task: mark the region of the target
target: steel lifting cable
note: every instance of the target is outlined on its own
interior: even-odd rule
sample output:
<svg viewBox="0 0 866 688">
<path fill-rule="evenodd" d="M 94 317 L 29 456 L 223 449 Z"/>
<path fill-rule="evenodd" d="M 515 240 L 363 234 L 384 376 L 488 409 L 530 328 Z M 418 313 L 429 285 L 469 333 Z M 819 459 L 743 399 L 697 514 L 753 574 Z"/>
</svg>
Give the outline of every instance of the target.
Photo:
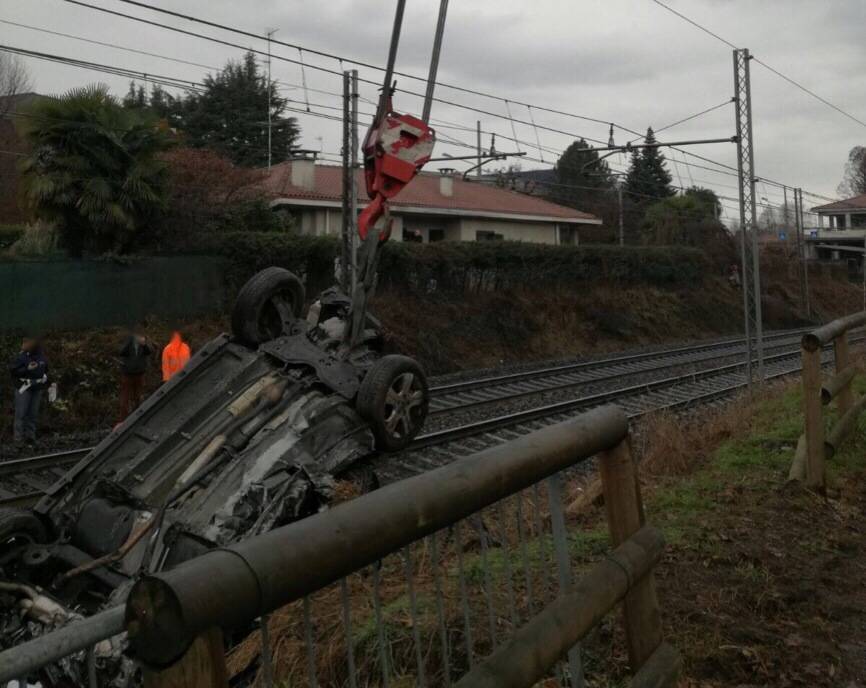
<svg viewBox="0 0 866 688">
<path fill-rule="evenodd" d="M 544 156 L 543 151 L 540 140 L 539 132 L 534 119 L 531 106 L 528 104 L 526 105 L 529 115 L 530 121 L 532 124 L 535 135 L 537 146 L 542 163 L 544 163 Z"/>
<path fill-rule="evenodd" d="M 680 188 L 683 188 L 683 184 L 679 169 L 679 166 L 676 159 L 672 153 L 671 157 L 671 161 L 674 167 L 674 170 L 678 180 Z"/>
<path fill-rule="evenodd" d="M 510 124 L 512 132 L 512 137 L 516 147 L 519 151 L 520 147 L 517 140 L 516 131 L 514 120 L 510 109 L 510 105 L 508 99 L 503 99 Z"/>
<path fill-rule="evenodd" d="M 683 164 L 685 165 L 687 173 L 689 177 L 690 183 L 692 187 L 696 187 L 695 182 L 691 170 L 691 168 L 687 162 L 684 152 L 680 151 L 683 160 Z"/>
<path fill-rule="evenodd" d="M 298 49 L 300 65 L 301 76 L 302 82 L 302 86 L 304 93 L 306 104 L 306 111 L 311 112 L 310 108 L 309 95 L 307 84 L 305 69 L 305 65 L 303 57 L 303 50 L 299 47 Z"/>
</svg>

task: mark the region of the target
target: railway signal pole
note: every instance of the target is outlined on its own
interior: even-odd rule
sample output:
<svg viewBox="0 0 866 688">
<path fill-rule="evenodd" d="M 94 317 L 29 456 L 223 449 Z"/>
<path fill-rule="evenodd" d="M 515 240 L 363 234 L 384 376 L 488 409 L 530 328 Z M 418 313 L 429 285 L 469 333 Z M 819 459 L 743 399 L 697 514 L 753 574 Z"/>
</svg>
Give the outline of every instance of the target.
<svg viewBox="0 0 866 688">
<path fill-rule="evenodd" d="M 738 169 L 741 239 L 742 276 L 746 349 L 746 365 L 747 377 L 750 388 L 754 380 L 764 381 L 764 363 L 759 256 L 753 144 L 752 113 L 749 63 L 751 58 L 748 49 L 734 49 L 733 54 L 735 116 Z"/>
<path fill-rule="evenodd" d="M 343 130 L 342 153 L 342 178 L 343 182 L 340 269 L 340 286 L 348 294 L 353 293 L 356 281 L 357 245 L 355 238 L 357 223 L 357 183 L 356 174 L 358 155 L 358 70 L 343 71 Z"/>
</svg>

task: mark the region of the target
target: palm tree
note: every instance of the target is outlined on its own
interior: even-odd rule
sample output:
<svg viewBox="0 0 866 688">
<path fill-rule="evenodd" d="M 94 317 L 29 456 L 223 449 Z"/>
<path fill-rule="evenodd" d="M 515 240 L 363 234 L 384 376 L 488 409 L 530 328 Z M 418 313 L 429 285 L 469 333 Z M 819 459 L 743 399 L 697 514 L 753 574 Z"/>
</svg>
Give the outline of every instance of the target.
<svg viewBox="0 0 866 688">
<path fill-rule="evenodd" d="M 20 125 L 32 151 L 21 164 L 23 197 L 38 218 L 56 223 L 64 247 L 71 255 L 79 257 L 86 251 L 100 253 L 107 251 L 124 252 L 164 205 L 166 169 L 159 156 L 171 143 L 167 133 L 159 127 L 157 120 L 145 111 L 125 109 L 108 92 L 108 88 L 102 84 L 73 89 L 63 96 L 38 100 L 23 115 Z"/>
</svg>

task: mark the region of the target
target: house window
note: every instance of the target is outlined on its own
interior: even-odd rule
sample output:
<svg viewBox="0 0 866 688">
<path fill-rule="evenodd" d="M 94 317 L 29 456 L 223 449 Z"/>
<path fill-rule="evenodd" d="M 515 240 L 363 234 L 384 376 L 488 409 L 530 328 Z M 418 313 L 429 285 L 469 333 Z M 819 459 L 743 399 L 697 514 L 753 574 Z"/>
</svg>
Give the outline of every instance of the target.
<svg viewBox="0 0 866 688">
<path fill-rule="evenodd" d="M 485 231 L 478 230 L 476 233 L 476 241 L 500 241 L 504 239 L 503 235 L 496 233 L 492 231 Z"/>
<path fill-rule="evenodd" d="M 851 214 L 851 227 L 861 229 L 866 227 L 866 214 Z"/>
<path fill-rule="evenodd" d="M 428 233 L 428 239 L 430 243 L 434 242 L 443 241 L 445 237 L 444 229 L 430 229 Z"/>
<path fill-rule="evenodd" d="M 578 239 L 577 230 L 573 227 L 559 225 L 559 240 L 560 245 L 565 245 L 570 246 L 578 244 Z"/>
<path fill-rule="evenodd" d="M 414 230 L 403 228 L 402 238 L 404 242 L 423 243 L 423 233 L 419 230 Z"/>
</svg>

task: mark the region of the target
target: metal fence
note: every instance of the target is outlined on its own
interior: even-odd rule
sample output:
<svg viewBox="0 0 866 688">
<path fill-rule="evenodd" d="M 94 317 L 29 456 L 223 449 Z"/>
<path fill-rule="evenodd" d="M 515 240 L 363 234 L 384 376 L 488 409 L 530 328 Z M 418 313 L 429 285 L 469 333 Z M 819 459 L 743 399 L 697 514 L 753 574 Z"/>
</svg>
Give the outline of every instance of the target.
<svg viewBox="0 0 866 688">
<path fill-rule="evenodd" d="M 856 370 L 850 358 L 848 331 L 866 324 L 866 311 L 835 320 L 803 336 L 802 343 L 802 379 L 804 403 L 805 429 L 799 440 L 789 475 L 789 480 L 801 480 L 811 487 L 823 490 L 825 486 L 825 459 L 832 457 L 844 440 L 855 429 L 857 419 L 866 405 L 866 396 L 855 399 L 852 383 Z M 822 348 L 832 342 L 834 347 L 834 374 L 825 381 L 822 372 Z M 823 407 L 831 404 L 835 399 L 840 417 L 828 434 Z"/>
<path fill-rule="evenodd" d="M 183 318 L 224 312 L 226 296 L 223 259 L 200 256 L 166 257 L 136 258 L 128 263 L 95 260 L 21 261 L 0 263 L 0 332 L 8 332 L 118 325 L 128 325 L 153 315 L 165 318 Z"/>
<path fill-rule="evenodd" d="M 229 547 L 212 551 L 173 570 L 140 579 L 129 594 L 125 610 L 113 610 L 0 654 L 0 680 L 35 674 L 37 667 L 125 630 L 148 686 L 226 685 L 228 675 L 247 675 L 267 686 L 530 686 L 546 675 L 558 686 L 583 686 L 586 667 L 578 641 L 622 600 L 633 685 L 670 685 L 679 670 L 678 654 L 662 641 L 659 610 L 651 573 L 663 550 L 662 536 L 645 523 L 625 414 L 613 407 L 606 407 L 340 504 L 325 512 Z M 572 470 L 598 454 L 613 551 L 566 526 L 562 489 Z M 253 629 L 225 658 L 220 629 Z M 587 554 L 590 547 L 600 560 L 577 571 L 571 564 Z"/>
</svg>

